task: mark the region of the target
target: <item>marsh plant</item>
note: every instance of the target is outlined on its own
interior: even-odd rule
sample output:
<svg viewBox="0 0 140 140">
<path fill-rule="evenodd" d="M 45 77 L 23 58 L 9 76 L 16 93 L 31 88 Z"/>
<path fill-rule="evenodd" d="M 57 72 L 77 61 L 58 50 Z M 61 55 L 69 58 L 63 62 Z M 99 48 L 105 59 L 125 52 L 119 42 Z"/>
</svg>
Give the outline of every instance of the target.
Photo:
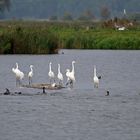
<svg viewBox="0 0 140 140">
<path fill-rule="evenodd" d="M 66 49 L 122 49 L 129 50 L 136 49 L 134 50 L 140 49 L 140 28 L 138 25 L 124 31 L 119 31 L 113 28 L 103 27 L 105 26 L 102 27 L 100 23 L 75 22 L 39 22 L 35 21 L 33 22 L 17 21 L 11 22 L 5 21 L 7 22 L 0 22 L 0 53 L 3 54 L 54 54 L 58 53 L 59 49 L 63 48 Z"/>
</svg>

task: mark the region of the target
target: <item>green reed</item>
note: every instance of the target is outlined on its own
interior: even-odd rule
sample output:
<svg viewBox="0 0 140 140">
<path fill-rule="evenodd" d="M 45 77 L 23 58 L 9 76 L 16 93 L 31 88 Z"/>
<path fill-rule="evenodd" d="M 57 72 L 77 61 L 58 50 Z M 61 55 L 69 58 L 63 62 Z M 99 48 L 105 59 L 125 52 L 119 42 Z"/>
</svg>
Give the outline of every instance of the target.
<svg viewBox="0 0 140 140">
<path fill-rule="evenodd" d="M 120 31 L 110 28 L 102 28 L 100 23 L 98 24 L 90 23 L 60 22 L 40 22 L 36 21 L 32 22 L 18 21 L 8 21 L 4 22 L 0 22 L 0 53 L 3 54 L 51 54 L 58 53 L 59 49 L 63 48 L 66 49 L 116 49 L 135 50 L 139 50 L 140 48 L 140 30 L 139 26 L 125 30 L 126 31 Z"/>
</svg>

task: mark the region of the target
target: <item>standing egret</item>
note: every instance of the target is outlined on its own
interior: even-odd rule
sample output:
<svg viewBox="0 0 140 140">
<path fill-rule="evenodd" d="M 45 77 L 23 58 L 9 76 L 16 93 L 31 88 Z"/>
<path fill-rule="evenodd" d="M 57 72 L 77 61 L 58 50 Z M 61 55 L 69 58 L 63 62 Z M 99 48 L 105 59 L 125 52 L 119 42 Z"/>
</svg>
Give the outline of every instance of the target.
<svg viewBox="0 0 140 140">
<path fill-rule="evenodd" d="M 67 82 L 66 84 L 67 86 L 70 80 L 70 75 L 69 77 L 70 70 L 68 69 L 66 69 L 66 72 Z"/>
<path fill-rule="evenodd" d="M 51 67 L 52 63 L 50 61 L 49 66 L 49 71 L 48 75 L 50 79 L 50 83 L 51 85 L 52 80 L 53 79 L 55 83 L 55 77 L 54 72 L 53 72 Z"/>
<path fill-rule="evenodd" d="M 18 63 L 16 63 L 16 68 L 12 68 L 12 72 L 15 74 L 16 78 L 16 87 L 18 84 L 19 82 L 19 85 L 21 85 L 21 81 L 24 77 L 24 73 L 18 69 Z"/>
<path fill-rule="evenodd" d="M 69 82 L 72 88 L 73 86 L 73 82 L 75 82 L 75 66 L 74 68 L 75 61 L 72 61 L 72 69 L 71 73 L 69 69 L 66 70 L 67 81 L 66 85 L 68 85 Z"/>
<path fill-rule="evenodd" d="M 32 82 L 33 72 L 33 65 L 30 65 L 30 72 L 28 74 L 29 82 L 29 86 Z"/>
<path fill-rule="evenodd" d="M 60 64 L 58 64 L 58 73 L 57 77 L 59 80 L 59 85 L 62 85 L 63 83 L 63 76 L 61 72 L 60 71 Z"/>
<path fill-rule="evenodd" d="M 96 74 L 96 66 L 94 64 L 94 75 L 93 79 L 94 83 L 94 87 L 97 88 L 99 87 L 99 79 Z"/>
<path fill-rule="evenodd" d="M 75 61 L 72 61 L 72 70 L 69 74 L 71 82 L 72 82 L 72 86 L 73 86 L 73 82 L 75 82 L 75 66 L 74 68 Z"/>
</svg>

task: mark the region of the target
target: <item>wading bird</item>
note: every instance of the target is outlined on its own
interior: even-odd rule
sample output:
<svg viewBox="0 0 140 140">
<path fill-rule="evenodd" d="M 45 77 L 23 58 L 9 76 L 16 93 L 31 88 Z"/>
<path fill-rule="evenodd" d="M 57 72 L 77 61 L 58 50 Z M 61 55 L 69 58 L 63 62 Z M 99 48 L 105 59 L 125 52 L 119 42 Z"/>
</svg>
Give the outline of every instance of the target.
<svg viewBox="0 0 140 140">
<path fill-rule="evenodd" d="M 18 63 L 16 63 L 16 68 L 12 68 L 12 72 L 15 74 L 16 78 L 16 86 L 18 86 L 18 84 L 21 85 L 21 81 L 24 77 L 24 73 L 18 69 Z"/>
<path fill-rule="evenodd" d="M 99 79 L 96 74 L 96 66 L 94 64 L 94 78 L 93 76 L 94 87 L 97 88 L 99 87 Z"/>
<path fill-rule="evenodd" d="M 68 69 L 66 69 L 66 73 L 67 81 L 66 85 L 68 85 L 70 80 L 70 76 L 69 73 L 70 75 L 70 70 Z"/>
<path fill-rule="evenodd" d="M 30 72 L 28 73 L 29 85 L 32 83 L 33 71 L 33 65 L 30 65 Z"/>
<path fill-rule="evenodd" d="M 74 68 L 75 61 L 72 61 L 72 69 L 71 73 L 69 69 L 66 70 L 67 81 L 66 85 L 70 84 L 71 87 L 73 87 L 73 83 L 75 82 L 75 66 Z"/>
<path fill-rule="evenodd" d="M 59 85 L 62 85 L 63 83 L 63 76 L 61 72 L 60 71 L 60 64 L 58 64 L 58 73 L 57 77 L 59 81 Z"/>
<path fill-rule="evenodd" d="M 51 67 L 52 63 L 50 61 L 49 66 L 49 71 L 48 75 L 50 80 L 50 85 L 52 82 L 53 79 L 55 84 L 55 77 L 54 72 L 53 72 Z"/>
</svg>

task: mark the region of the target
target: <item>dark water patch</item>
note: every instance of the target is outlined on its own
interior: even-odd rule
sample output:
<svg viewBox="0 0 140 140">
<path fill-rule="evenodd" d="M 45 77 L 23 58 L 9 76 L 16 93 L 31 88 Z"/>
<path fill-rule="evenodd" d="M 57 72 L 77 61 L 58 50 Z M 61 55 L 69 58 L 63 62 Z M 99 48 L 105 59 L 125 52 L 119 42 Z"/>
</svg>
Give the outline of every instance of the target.
<svg viewBox="0 0 140 140">
<path fill-rule="evenodd" d="M 121 101 L 121 103 L 127 103 L 127 101 Z"/>
</svg>

